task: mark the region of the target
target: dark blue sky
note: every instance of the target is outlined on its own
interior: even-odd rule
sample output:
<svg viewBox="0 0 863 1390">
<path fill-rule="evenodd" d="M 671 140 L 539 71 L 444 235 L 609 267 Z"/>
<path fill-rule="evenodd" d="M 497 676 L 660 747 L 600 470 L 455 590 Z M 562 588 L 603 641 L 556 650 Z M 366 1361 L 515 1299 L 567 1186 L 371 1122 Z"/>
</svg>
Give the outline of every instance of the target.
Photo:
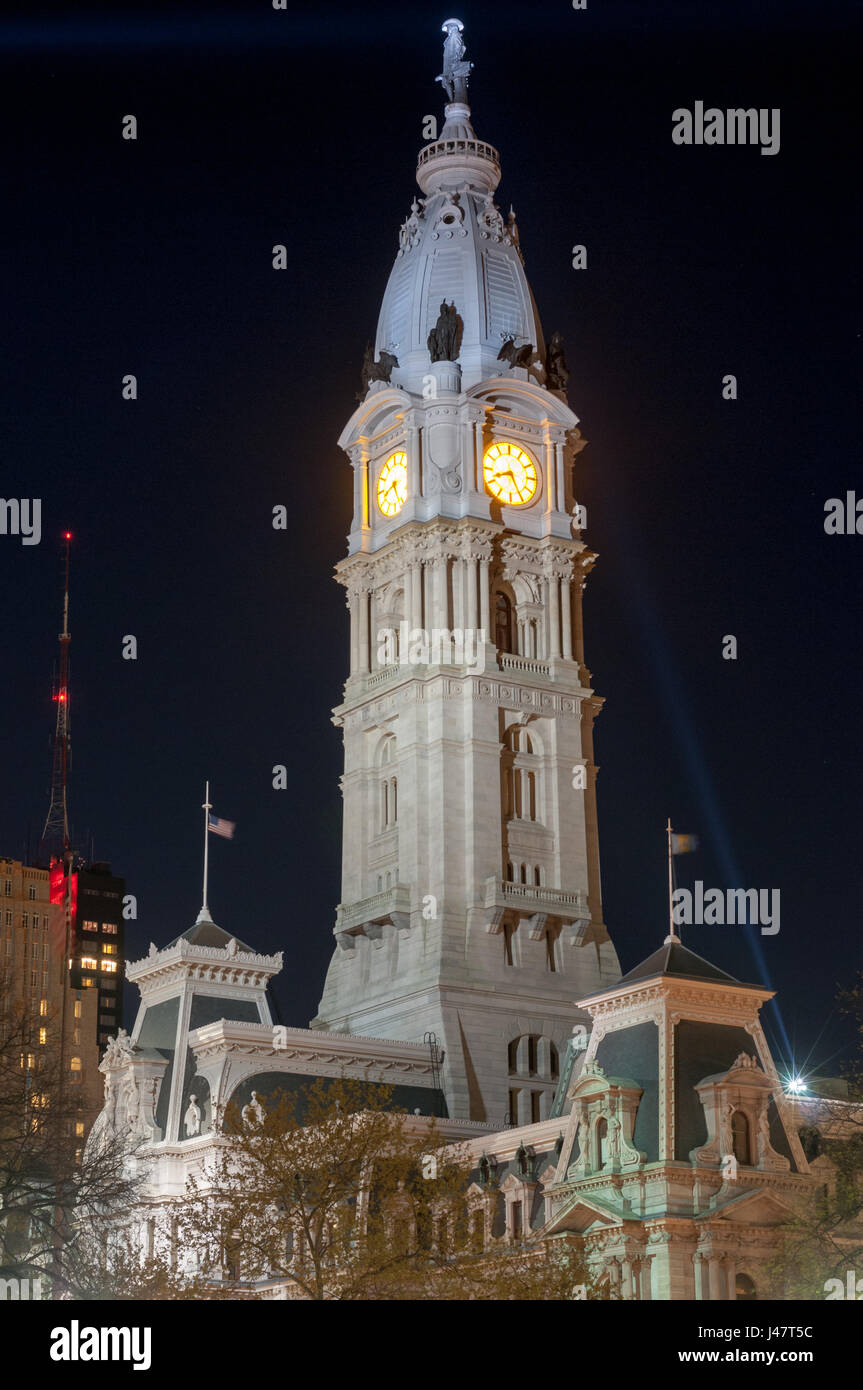
<svg viewBox="0 0 863 1390">
<path fill-rule="evenodd" d="M 1 536 L 0 853 L 20 854 L 28 824 L 38 837 L 49 784 L 50 676 L 58 627 L 59 532 L 73 528 L 72 657 L 73 821 L 139 897 L 129 937 L 133 957 L 190 925 L 200 901 L 200 790 L 209 775 L 217 812 L 238 822 L 236 841 L 213 843 L 211 907 L 218 922 L 263 948 L 287 952 L 279 990 L 284 1020 L 303 1025 L 314 1014 L 329 955 L 340 879 L 340 736 L 329 721 L 347 669 L 347 613 L 331 568 L 344 553 L 351 506 L 350 468 L 335 443 L 349 412 L 414 184 L 424 114 L 440 111 L 440 8 L 331 4 L 327 8 L 85 11 L 3 22 L 5 332 L 2 495 L 43 498 L 43 543 L 33 548 Z M 502 151 L 501 204 L 516 207 L 528 272 L 546 329 L 566 335 L 571 401 L 591 446 L 579 457 L 590 544 L 601 554 L 585 599 L 587 660 L 606 706 L 596 729 L 605 914 L 626 970 L 659 945 L 665 929 L 664 819 L 701 834 L 703 851 L 681 863 L 681 880 L 781 889 L 781 933 L 752 939 L 741 927 L 691 928 L 687 943 L 733 973 L 778 989 L 782 1023 L 798 1054 L 824 1065 L 843 1040 L 834 993 L 860 967 L 862 672 L 859 632 L 863 538 L 824 536 L 824 500 L 863 485 L 851 422 L 860 326 L 855 297 L 856 84 L 847 10 L 832 4 L 594 4 L 582 13 L 557 5 L 464 5 L 475 129 Z M 781 108 L 781 152 L 771 159 L 750 148 L 679 148 L 671 142 L 671 111 L 695 103 Z M 292 529 L 272 531 L 272 506 L 290 504 Z M 290 269 L 271 270 L 273 243 L 289 245 Z M 136 373 L 140 399 L 121 400 L 121 376 Z M 138 142 L 120 139 L 122 115 L 138 116 Z M 290 790 L 271 790 L 275 763 L 289 766 Z M 571 270 L 572 244 L 588 245 L 588 270 Z M 123 634 L 138 636 L 138 662 L 121 660 Z M 721 378 L 738 376 L 739 400 L 722 402 Z M 721 660 L 724 634 L 737 635 L 739 660 Z"/>
</svg>

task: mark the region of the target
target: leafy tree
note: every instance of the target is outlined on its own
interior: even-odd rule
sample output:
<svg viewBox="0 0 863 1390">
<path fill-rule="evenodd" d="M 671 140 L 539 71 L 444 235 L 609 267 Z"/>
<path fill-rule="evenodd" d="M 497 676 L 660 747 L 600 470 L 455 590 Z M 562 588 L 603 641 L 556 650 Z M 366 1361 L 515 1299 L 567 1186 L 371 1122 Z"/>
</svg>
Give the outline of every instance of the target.
<svg viewBox="0 0 863 1390">
<path fill-rule="evenodd" d="M 854 1270 L 857 1278 L 863 1277 L 863 971 L 854 987 L 839 993 L 840 1008 L 855 1019 L 861 1046 L 845 1069 L 847 1096 L 841 1100 L 820 1100 L 817 1125 L 804 1126 L 799 1135 L 809 1162 L 825 1158 L 829 1161 L 822 1185 L 785 1226 L 782 1244 L 769 1270 L 774 1296 L 792 1299 L 824 1299 L 827 1280 L 839 1278 L 844 1288 L 848 1271 Z"/>
<path fill-rule="evenodd" d="M 208 1171 L 188 1183 L 186 1198 L 173 1212 L 176 1246 L 190 1253 L 195 1278 L 236 1297 L 276 1285 L 286 1287 L 288 1297 L 316 1300 L 557 1299 L 610 1297 L 593 1284 L 581 1254 L 565 1242 L 513 1245 L 491 1235 L 491 1215 L 496 1189 L 478 1182 L 464 1147 L 445 1143 L 434 1122 L 394 1110 L 391 1090 L 348 1080 L 317 1079 L 302 1093 L 269 1098 L 266 1109 L 228 1107 Z"/>
</svg>

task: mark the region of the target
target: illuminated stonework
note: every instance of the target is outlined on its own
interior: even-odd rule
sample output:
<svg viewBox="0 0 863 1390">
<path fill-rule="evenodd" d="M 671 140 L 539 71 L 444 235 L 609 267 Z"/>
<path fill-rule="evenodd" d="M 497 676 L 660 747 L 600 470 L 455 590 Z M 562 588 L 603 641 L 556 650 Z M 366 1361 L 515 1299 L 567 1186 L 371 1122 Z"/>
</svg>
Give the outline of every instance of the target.
<svg viewBox="0 0 863 1390">
<path fill-rule="evenodd" d="M 378 480 L 377 491 L 378 506 L 383 514 L 388 517 L 396 515 L 402 508 L 407 498 L 407 458 L 405 452 L 398 452 L 391 455 L 384 464 Z"/>
<path fill-rule="evenodd" d="M 538 484 L 537 467 L 530 455 L 516 444 L 509 442 L 496 442 L 485 452 L 483 463 L 483 476 L 489 492 L 500 501 L 507 505 L 523 505 L 532 500 L 536 493 Z"/>
</svg>

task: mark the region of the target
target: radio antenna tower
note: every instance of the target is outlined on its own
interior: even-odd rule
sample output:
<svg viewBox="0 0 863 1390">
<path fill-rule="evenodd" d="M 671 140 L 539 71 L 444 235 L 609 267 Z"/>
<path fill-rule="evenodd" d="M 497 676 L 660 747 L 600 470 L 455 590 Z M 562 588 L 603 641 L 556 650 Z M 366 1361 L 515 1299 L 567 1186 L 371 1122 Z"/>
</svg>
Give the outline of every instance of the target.
<svg viewBox="0 0 863 1390">
<path fill-rule="evenodd" d="M 62 618 L 62 630 L 59 635 L 60 653 L 59 672 L 54 684 L 53 699 L 57 706 L 56 725 L 53 746 L 53 764 L 50 805 L 42 833 L 39 850 L 40 863 L 65 858 L 70 849 L 69 823 L 67 801 L 67 789 L 70 760 L 69 677 L 69 656 L 70 636 L 68 624 L 69 608 L 69 587 L 71 531 L 64 534 L 64 586 Z"/>
</svg>

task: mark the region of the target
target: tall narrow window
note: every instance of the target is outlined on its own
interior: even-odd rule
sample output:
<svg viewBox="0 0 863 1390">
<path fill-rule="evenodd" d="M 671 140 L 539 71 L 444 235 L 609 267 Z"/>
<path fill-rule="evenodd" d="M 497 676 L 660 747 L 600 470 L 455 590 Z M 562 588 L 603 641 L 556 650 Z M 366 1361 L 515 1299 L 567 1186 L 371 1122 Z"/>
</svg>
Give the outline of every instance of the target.
<svg viewBox="0 0 863 1390">
<path fill-rule="evenodd" d="M 540 1112 L 541 1092 L 535 1091 L 531 1093 L 531 1123 L 537 1123 L 540 1121 Z"/>
<path fill-rule="evenodd" d="M 505 593 L 497 593 L 495 601 L 495 644 L 499 653 L 509 653 L 513 651 L 512 614 L 512 603 Z"/>
<path fill-rule="evenodd" d="M 553 973 L 556 972 L 555 945 L 555 934 L 551 929 L 547 929 L 545 935 L 546 957 L 546 965 L 548 970 Z"/>
<path fill-rule="evenodd" d="M 516 1038 L 509 1043 L 508 1048 L 508 1069 L 510 1074 L 515 1074 L 517 1071 L 517 1056 L 519 1039 Z"/>
<path fill-rule="evenodd" d="M 535 1076 L 537 1071 L 538 1049 L 538 1039 L 537 1035 L 528 1035 L 528 1071 L 530 1076 Z"/>
<path fill-rule="evenodd" d="M 511 1204 L 511 1235 L 513 1240 L 518 1240 L 522 1237 L 523 1219 L 523 1209 L 521 1201 L 516 1201 Z"/>
<path fill-rule="evenodd" d="M 503 933 L 505 964 L 512 967 L 514 963 L 513 954 L 513 938 L 514 930 L 513 926 L 509 924 L 504 924 Z"/>
<path fill-rule="evenodd" d="M 607 1158 L 606 1147 L 607 1131 L 608 1127 L 606 1118 L 602 1117 L 597 1122 L 595 1130 L 596 1156 L 596 1167 L 600 1169 L 604 1167 Z"/>
<path fill-rule="evenodd" d="M 739 1163 L 746 1165 L 751 1164 L 749 1124 L 747 1117 L 741 1110 L 734 1110 L 731 1120 L 732 1147 L 734 1156 Z"/>
</svg>

